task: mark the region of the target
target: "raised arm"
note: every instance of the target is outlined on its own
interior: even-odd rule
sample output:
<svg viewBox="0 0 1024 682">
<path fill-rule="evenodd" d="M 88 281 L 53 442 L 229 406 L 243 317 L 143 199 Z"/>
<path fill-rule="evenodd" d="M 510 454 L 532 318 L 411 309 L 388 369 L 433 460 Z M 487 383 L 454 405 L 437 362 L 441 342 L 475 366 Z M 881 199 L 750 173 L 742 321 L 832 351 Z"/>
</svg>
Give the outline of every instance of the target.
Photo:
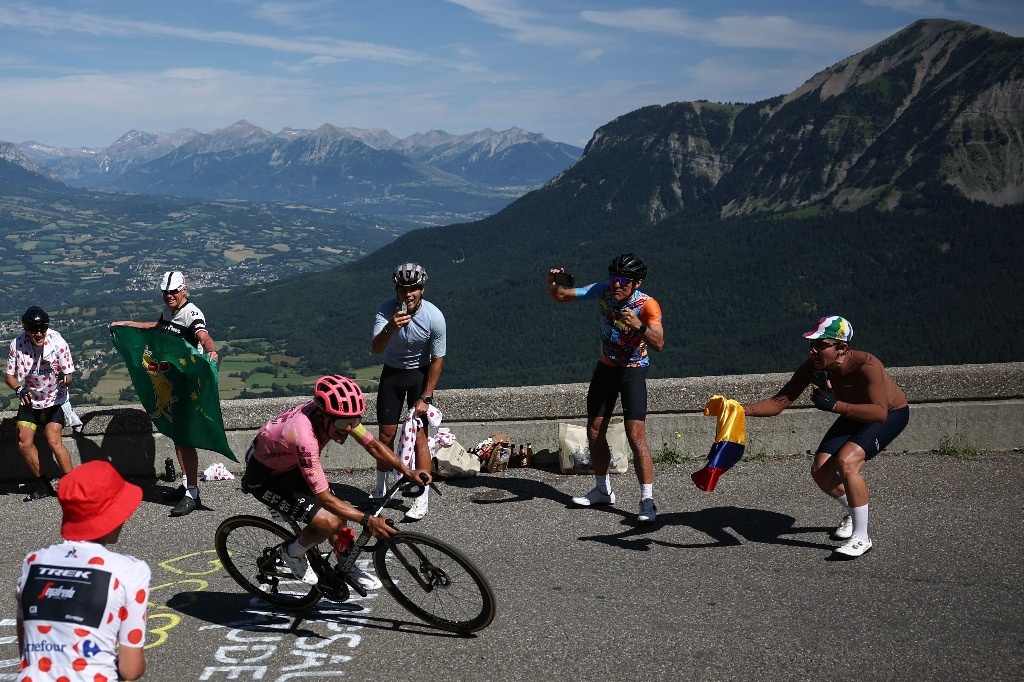
<svg viewBox="0 0 1024 682">
<path fill-rule="evenodd" d="M 565 287 L 556 283 L 555 276 L 565 272 L 564 268 L 554 268 L 549 270 L 546 279 L 546 285 L 549 297 L 553 300 L 559 302 L 566 302 L 576 300 L 577 296 L 574 288 Z"/>
</svg>

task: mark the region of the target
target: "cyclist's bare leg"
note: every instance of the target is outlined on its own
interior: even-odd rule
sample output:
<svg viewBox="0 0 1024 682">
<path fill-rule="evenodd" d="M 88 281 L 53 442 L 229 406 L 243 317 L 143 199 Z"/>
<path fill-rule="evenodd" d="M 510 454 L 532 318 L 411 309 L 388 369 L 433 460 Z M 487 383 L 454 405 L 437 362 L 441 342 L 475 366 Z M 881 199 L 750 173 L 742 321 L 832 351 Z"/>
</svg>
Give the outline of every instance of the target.
<svg viewBox="0 0 1024 682">
<path fill-rule="evenodd" d="M 866 452 L 854 442 L 847 442 L 840 449 L 837 455 L 833 456 L 827 453 L 818 453 L 812 465 L 812 477 L 821 490 L 833 497 L 839 497 L 846 493 L 850 508 L 868 504 L 869 500 L 868 487 L 861 473 L 862 468 L 866 460 Z"/>
<path fill-rule="evenodd" d="M 815 455 L 811 468 L 812 479 L 821 490 L 833 498 L 841 497 L 846 491 L 838 471 L 836 459 L 830 453 L 820 452 Z"/>
<path fill-rule="evenodd" d="M 385 444 L 394 452 L 394 445 L 398 427 L 398 424 L 380 424 L 378 432 L 378 440 Z M 389 471 L 390 469 L 387 465 L 377 461 L 377 471 Z"/>
<path fill-rule="evenodd" d="M 330 538 L 333 544 L 337 537 L 339 531 L 347 525 L 345 521 L 325 509 L 321 508 L 308 525 L 303 528 L 297 539 L 300 546 L 308 549 Z"/>
<path fill-rule="evenodd" d="M 427 470 L 431 470 L 431 455 L 428 442 L 427 428 L 420 428 L 417 432 L 415 449 L 416 453 L 415 462 L 412 468 L 416 469 Z"/>
<path fill-rule="evenodd" d="M 69 452 L 64 445 L 62 438 L 63 425 L 58 422 L 49 422 L 44 429 L 48 444 L 59 466 L 64 474 L 69 473 L 72 469 L 72 460 Z"/>
<path fill-rule="evenodd" d="M 611 456 L 607 438 L 607 424 L 602 416 L 596 416 L 589 419 L 587 427 L 587 435 L 591 458 L 591 463 L 593 467 L 595 476 L 606 476 L 609 472 Z"/>
<path fill-rule="evenodd" d="M 635 468 L 637 477 L 640 484 L 652 484 L 654 475 L 652 455 L 646 437 L 645 420 L 625 420 L 624 425 L 627 439 L 633 454 Z"/>
<path fill-rule="evenodd" d="M 34 440 L 36 433 L 36 429 L 19 423 L 17 428 L 18 444 L 18 449 L 24 460 L 30 469 L 34 477 L 38 478 L 41 473 L 41 468 L 38 450 L 35 445 Z"/>
<path fill-rule="evenodd" d="M 189 487 L 196 487 L 198 484 L 198 454 L 196 448 L 188 446 L 180 446 L 176 445 L 175 449 L 177 458 L 182 471 L 186 478 Z"/>
</svg>

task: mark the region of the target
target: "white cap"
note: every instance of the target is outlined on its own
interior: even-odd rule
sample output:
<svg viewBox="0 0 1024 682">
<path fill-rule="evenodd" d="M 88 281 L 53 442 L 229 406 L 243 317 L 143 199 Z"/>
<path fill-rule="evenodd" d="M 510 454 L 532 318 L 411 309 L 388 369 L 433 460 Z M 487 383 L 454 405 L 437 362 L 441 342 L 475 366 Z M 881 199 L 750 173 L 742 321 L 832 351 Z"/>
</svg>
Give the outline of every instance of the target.
<svg viewBox="0 0 1024 682">
<path fill-rule="evenodd" d="M 185 286 L 185 280 L 182 272 L 178 271 L 166 271 L 161 278 L 161 291 L 175 291 Z"/>
</svg>

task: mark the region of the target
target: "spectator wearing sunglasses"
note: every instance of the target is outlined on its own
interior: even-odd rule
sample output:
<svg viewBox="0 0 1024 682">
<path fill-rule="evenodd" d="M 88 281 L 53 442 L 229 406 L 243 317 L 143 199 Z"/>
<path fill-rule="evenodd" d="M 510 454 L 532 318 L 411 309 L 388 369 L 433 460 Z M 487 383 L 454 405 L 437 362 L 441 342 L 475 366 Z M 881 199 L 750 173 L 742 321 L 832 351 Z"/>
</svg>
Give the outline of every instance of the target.
<svg viewBox="0 0 1024 682">
<path fill-rule="evenodd" d="M 68 400 L 68 391 L 75 368 L 68 344 L 58 332 L 49 328 L 50 319 L 47 312 L 38 306 L 31 306 L 22 316 L 23 332 L 11 342 L 6 369 L 5 382 L 18 396 L 18 409 L 16 423 L 19 451 L 37 481 L 37 487 L 23 499 L 27 502 L 56 495 L 48 476 L 43 472 L 34 440 L 39 426 L 43 427 L 47 442 L 63 475 L 73 470 L 71 457 L 62 440 L 62 434 L 65 423 L 64 403 Z"/>
<path fill-rule="evenodd" d="M 656 300 L 638 289 L 647 275 L 647 264 L 634 253 L 623 253 L 613 258 L 608 268 L 609 280 L 575 288 L 563 268 L 551 269 L 546 277 L 549 297 L 558 302 L 589 300 L 598 302 L 602 351 L 592 376 L 587 395 L 587 437 L 596 480 L 595 489 L 572 500 L 579 506 L 610 505 L 616 503 L 609 473 L 611 456 L 607 438 L 607 427 L 617 401 L 621 395 L 625 431 L 633 455 L 636 474 L 641 488 L 638 521 L 644 524 L 654 523 L 656 516 L 656 507 L 653 496 L 653 461 L 646 436 L 647 392 L 646 379 L 649 367 L 649 350 L 661 351 L 664 346 L 661 308 Z"/>
<path fill-rule="evenodd" d="M 143 329 L 157 328 L 162 332 L 183 338 L 189 344 L 206 353 L 213 362 L 219 362 L 219 356 L 215 348 L 215 343 L 207 328 L 204 314 L 189 298 L 183 273 L 179 271 L 168 271 L 163 274 L 159 282 L 165 307 L 158 320 L 145 322 L 135 321 L 114 321 L 111 326 L 127 326 Z M 176 455 L 183 474 L 183 484 L 165 496 L 165 502 L 177 502 L 169 514 L 173 517 L 186 515 L 198 508 L 200 501 L 198 490 L 198 454 L 196 448 L 175 443 Z"/>
<path fill-rule="evenodd" d="M 865 463 L 887 447 L 905 428 L 909 420 L 909 406 L 904 393 L 878 359 L 869 353 L 851 350 L 852 324 L 841 316 L 822 317 L 815 328 L 802 335 L 808 340 L 809 358 L 797 368 L 791 379 L 771 398 L 743 406 L 746 416 L 768 417 L 777 415 L 787 408 L 813 383 L 811 400 L 818 409 L 839 415 L 818 445 L 811 469 L 812 478 L 821 490 L 836 500 L 846 513 L 831 537 L 844 542 L 834 550 L 837 558 L 857 558 L 872 549 L 872 543 L 868 531 L 869 493 L 861 471 Z"/>
<path fill-rule="evenodd" d="M 425 269 L 417 263 L 407 262 L 394 268 L 392 280 L 396 296 L 381 303 L 376 312 L 371 340 L 371 352 L 383 355 L 383 366 L 378 385 L 376 409 L 379 439 L 392 450 L 402 453 L 402 448 L 395 448 L 396 435 L 400 423 L 406 423 L 415 433 L 414 449 L 416 464 L 420 469 L 430 469 L 431 458 L 427 436 L 428 425 L 427 414 L 444 367 L 447 335 L 444 315 L 435 305 L 423 298 L 427 276 Z M 425 488 L 406 513 L 405 519 L 418 521 L 428 513 L 429 488 Z M 387 485 L 390 469 L 381 463 L 377 468 L 377 479 L 371 498 L 377 498 L 383 495 Z"/>
</svg>

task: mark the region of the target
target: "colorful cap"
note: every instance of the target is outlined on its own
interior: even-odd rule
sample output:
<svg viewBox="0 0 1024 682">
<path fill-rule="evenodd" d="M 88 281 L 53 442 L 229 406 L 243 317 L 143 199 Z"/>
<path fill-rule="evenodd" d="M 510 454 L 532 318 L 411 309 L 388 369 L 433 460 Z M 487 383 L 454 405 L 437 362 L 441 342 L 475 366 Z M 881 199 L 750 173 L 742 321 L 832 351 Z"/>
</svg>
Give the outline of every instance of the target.
<svg viewBox="0 0 1024 682">
<path fill-rule="evenodd" d="M 850 341 L 853 335 L 853 331 L 851 323 L 843 317 L 837 316 L 827 316 L 820 319 L 814 329 L 803 334 L 803 338 L 814 339 L 833 339 L 846 342 Z"/>
</svg>

